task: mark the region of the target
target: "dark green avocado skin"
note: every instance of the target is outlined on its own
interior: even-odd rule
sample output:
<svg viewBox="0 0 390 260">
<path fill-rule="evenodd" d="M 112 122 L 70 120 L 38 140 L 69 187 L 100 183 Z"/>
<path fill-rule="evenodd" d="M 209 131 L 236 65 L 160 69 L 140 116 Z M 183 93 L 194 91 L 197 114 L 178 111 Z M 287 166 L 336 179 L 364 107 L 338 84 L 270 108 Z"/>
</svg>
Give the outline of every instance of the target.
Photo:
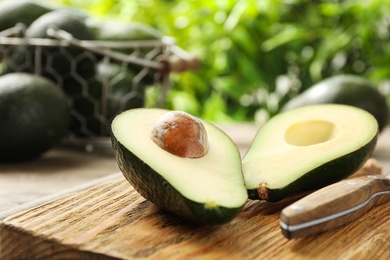
<svg viewBox="0 0 390 260">
<path fill-rule="evenodd" d="M 362 77 L 355 75 L 338 75 L 323 80 L 314 85 L 290 100 L 281 109 L 282 112 L 307 105 L 330 103 L 350 105 L 363 109 L 372 114 L 378 122 L 380 133 L 388 123 L 389 111 L 389 106 L 386 99 L 372 83 Z"/>
<path fill-rule="evenodd" d="M 238 208 L 232 208 L 220 207 L 210 208 L 201 203 L 195 202 L 183 196 L 166 180 L 148 165 L 123 146 L 112 133 L 111 135 L 112 145 L 118 165 L 124 176 L 127 180 L 141 196 L 149 200 L 161 208 L 176 214 L 184 218 L 198 223 L 207 224 L 220 224 L 225 223 L 231 220 L 240 212 L 242 207 Z"/>
<path fill-rule="evenodd" d="M 369 143 L 353 152 L 324 164 L 312 170 L 283 188 L 277 189 L 267 189 L 268 198 L 265 200 L 272 202 L 279 201 L 291 195 L 293 195 L 301 191 L 318 189 L 339 181 L 351 175 L 364 165 L 363 164 L 370 158 L 376 145 L 378 133 Z M 256 200 L 260 199 L 257 189 L 248 190 L 248 195 L 249 199 Z"/>
<path fill-rule="evenodd" d="M 29 26 L 32 22 L 42 15 L 49 12 L 54 10 L 54 8 L 48 4 L 45 3 L 45 1 L 20 0 L 19 0 L 17 1 L 0 1 L 0 31 L 6 30 L 15 26 L 19 23 L 26 25 L 24 26 Z"/>
<path fill-rule="evenodd" d="M 52 82 L 45 78 L 34 74 L 24 73 L 10 73 L 0 77 L 0 163 L 21 162 L 32 160 L 37 158 L 53 147 L 59 144 L 62 139 L 67 133 L 70 116 L 70 110 L 68 100 L 66 96 L 59 87 Z"/>
</svg>

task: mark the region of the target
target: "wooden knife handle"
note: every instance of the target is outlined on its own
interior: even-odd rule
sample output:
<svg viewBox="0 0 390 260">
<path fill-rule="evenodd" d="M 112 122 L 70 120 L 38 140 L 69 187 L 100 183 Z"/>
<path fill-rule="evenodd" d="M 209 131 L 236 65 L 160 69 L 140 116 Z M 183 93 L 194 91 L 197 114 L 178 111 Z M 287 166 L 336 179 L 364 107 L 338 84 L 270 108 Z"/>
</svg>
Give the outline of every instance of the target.
<svg viewBox="0 0 390 260">
<path fill-rule="evenodd" d="M 356 219 L 366 213 L 374 206 L 390 201 L 390 176 L 376 175 L 369 175 L 353 178 L 341 181 L 323 188 L 305 197 L 282 210 L 280 221 L 280 226 L 285 237 L 292 238 L 303 237 L 321 232 L 337 227 L 341 226 Z"/>
</svg>

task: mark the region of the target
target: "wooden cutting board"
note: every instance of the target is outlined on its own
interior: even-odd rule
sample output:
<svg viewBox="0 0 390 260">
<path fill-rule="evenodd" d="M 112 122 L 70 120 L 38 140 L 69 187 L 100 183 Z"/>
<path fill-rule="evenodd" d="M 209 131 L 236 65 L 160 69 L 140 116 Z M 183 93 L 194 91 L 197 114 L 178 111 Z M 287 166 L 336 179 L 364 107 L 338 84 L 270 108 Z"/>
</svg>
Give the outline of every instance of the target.
<svg viewBox="0 0 390 260">
<path fill-rule="evenodd" d="M 161 210 L 140 196 L 121 175 L 116 175 L 112 178 L 87 188 L 69 193 L 60 197 L 6 217 L 0 224 L 0 259 L 263 259 L 304 259 L 313 258 L 336 259 L 390 259 L 390 205 L 386 204 L 377 207 L 359 219 L 341 228 L 307 238 L 288 240 L 282 235 L 279 225 L 280 210 L 305 195 L 303 194 L 275 203 L 260 201 L 249 201 L 241 213 L 233 220 L 227 224 L 212 226 L 194 224 L 172 214 Z"/>
</svg>

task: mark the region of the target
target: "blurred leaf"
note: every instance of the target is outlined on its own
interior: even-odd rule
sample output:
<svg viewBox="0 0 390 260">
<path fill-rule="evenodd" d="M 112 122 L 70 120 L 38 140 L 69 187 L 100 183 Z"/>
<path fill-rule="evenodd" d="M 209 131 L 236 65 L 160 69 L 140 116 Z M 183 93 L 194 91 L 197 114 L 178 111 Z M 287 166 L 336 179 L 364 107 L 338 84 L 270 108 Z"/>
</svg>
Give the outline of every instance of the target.
<svg viewBox="0 0 390 260">
<path fill-rule="evenodd" d="M 199 116 L 200 105 L 198 101 L 196 100 L 194 96 L 182 91 L 171 91 L 170 93 L 171 99 L 170 97 L 171 103 L 171 109 L 175 110 L 184 111 L 193 115 Z"/>
<path fill-rule="evenodd" d="M 261 44 L 261 48 L 265 51 L 267 52 L 271 51 L 276 48 L 287 43 L 304 38 L 306 34 L 304 30 L 295 26 L 291 25 L 287 25 L 280 28 L 279 27 L 280 32 L 270 38 L 266 40 Z"/>
<path fill-rule="evenodd" d="M 221 96 L 221 95 L 216 92 L 213 92 L 210 96 L 204 103 L 204 113 L 202 114 L 202 118 L 207 119 L 205 120 L 220 122 L 233 121 L 233 119 L 229 117 L 226 113 L 227 106 L 225 101 Z"/>
</svg>

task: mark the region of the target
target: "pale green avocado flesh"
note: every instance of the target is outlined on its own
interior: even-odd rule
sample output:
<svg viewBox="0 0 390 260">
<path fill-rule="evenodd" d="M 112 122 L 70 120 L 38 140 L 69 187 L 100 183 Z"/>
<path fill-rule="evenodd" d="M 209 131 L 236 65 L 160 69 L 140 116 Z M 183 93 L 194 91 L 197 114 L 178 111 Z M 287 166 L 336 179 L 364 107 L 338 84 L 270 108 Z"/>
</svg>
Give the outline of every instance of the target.
<svg viewBox="0 0 390 260">
<path fill-rule="evenodd" d="M 234 142 L 223 132 L 212 124 L 202 121 L 207 133 L 209 142 L 209 151 L 201 158 L 183 158 L 172 154 L 164 150 L 151 140 L 151 133 L 155 122 L 169 110 L 141 108 L 126 111 L 117 116 L 112 123 L 112 143 L 119 167 L 130 184 L 144 197 L 162 208 L 194 221 L 210 224 L 227 222 L 237 215 L 247 200 L 247 193 L 243 179 L 240 154 Z"/>
<path fill-rule="evenodd" d="M 250 148 L 242 161 L 243 172 L 250 199 L 264 199 L 270 201 L 280 200 L 298 191 L 322 187 L 345 178 L 359 169 L 370 156 L 376 144 L 378 132 L 378 124 L 374 117 L 369 113 L 359 108 L 345 105 L 326 104 L 302 107 L 277 115 L 260 128 Z"/>
</svg>

